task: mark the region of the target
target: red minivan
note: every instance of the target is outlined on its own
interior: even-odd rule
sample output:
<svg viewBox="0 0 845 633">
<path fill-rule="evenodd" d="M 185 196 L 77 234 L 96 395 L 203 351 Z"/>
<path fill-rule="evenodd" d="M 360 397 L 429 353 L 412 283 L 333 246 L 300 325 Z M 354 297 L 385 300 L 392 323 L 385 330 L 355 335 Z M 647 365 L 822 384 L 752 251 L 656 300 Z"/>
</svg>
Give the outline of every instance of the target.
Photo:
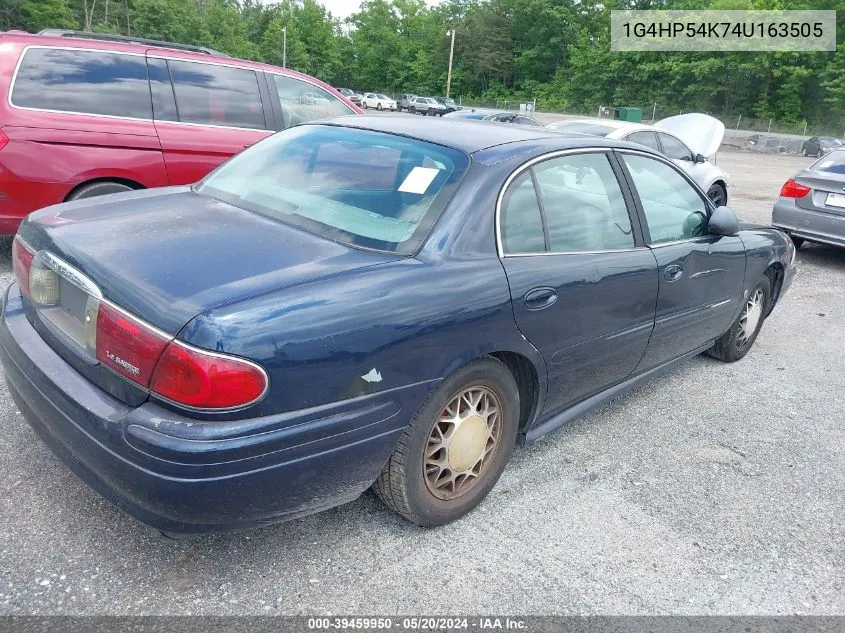
<svg viewBox="0 0 845 633">
<path fill-rule="evenodd" d="M 361 112 L 358 108 L 331 87 L 307 75 L 259 63 L 230 58 L 209 49 L 126 37 L 64 31 L 45 31 L 36 35 L 20 32 L 0 32 L 0 235 L 13 235 L 23 217 L 34 210 L 58 202 L 133 189 L 194 183 L 230 156 L 272 133 L 308 120 Z"/>
</svg>

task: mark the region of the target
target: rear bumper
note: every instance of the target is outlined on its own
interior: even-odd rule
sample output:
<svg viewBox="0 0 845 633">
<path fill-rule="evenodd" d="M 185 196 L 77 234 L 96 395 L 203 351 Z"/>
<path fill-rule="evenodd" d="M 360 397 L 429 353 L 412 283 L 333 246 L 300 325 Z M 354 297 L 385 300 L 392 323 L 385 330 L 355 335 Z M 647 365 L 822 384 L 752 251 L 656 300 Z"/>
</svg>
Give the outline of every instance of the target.
<svg viewBox="0 0 845 633">
<path fill-rule="evenodd" d="M 804 209 L 797 206 L 793 200 L 779 199 L 774 206 L 772 214 L 772 225 L 777 228 L 783 230 L 792 236 L 832 245 L 845 247 L 845 215 L 840 215 Z"/>
<path fill-rule="evenodd" d="M 136 518 L 161 530 L 183 533 L 227 530 L 288 520 L 353 500 L 371 485 L 388 459 L 404 426 L 403 404 L 416 398 L 422 385 L 371 395 L 292 413 L 226 422 L 204 422 L 185 418 L 149 402 L 137 408 L 128 407 L 83 378 L 50 348 L 26 320 L 16 283 L 5 294 L 0 329 L 0 355 L 11 394 L 29 424 L 59 458 L 92 488 Z"/>
</svg>

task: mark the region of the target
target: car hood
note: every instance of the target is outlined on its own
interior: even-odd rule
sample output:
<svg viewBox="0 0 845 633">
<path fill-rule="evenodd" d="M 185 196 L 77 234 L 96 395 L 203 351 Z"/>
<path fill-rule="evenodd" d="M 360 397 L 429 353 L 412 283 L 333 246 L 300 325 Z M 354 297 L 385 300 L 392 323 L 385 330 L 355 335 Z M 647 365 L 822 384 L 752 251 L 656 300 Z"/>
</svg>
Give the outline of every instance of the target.
<svg viewBox="0 0 845 633">
<path fill-rule="evenodd" d="M 667 118 L 654 123 L 653 127 L 672 133 L 688 146 L 695 153 L 699 153 L 706 157 L 714 155 L 722 142 L 726 128 L 722 122 L 708 115 L 701 113 L 690 113 Z"/>
<path fill-rule="evenodd" d="M 30 215 L 21 226 L 20 236 L 36 250 L 48 250 L 90 277 L 99 287 L 105 297 L 157 327 L 174 335 L 194 317 L 205 311 L 279 289 L 305 283 L 387 261 L 399 256 L 359 250 L 325 239 L 299 229 L 193 192 L 187 187 L 172 187 L 109 195 L 49 207 Z"/>
</svg>

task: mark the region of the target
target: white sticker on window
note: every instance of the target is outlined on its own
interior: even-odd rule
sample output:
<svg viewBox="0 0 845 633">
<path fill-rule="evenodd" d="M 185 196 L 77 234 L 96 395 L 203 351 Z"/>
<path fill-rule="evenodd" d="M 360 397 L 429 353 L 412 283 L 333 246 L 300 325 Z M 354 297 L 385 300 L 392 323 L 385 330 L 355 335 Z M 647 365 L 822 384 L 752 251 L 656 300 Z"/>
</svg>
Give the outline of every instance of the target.
<svg viewBox="0 0 845 633">
<path fill-rule="evenodd" d="M 405 179 L 397 191 L 423 195 L 431 183 L 438 173 L 438 169 L 423 167 L 414 167 Z"/>
</svg>

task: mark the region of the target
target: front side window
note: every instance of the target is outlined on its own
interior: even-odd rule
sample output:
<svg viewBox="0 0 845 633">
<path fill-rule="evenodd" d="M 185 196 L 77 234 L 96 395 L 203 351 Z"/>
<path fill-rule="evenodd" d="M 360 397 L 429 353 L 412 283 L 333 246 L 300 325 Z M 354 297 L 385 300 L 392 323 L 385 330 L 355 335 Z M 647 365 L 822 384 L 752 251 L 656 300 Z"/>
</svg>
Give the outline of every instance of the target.
<svg viewBox="0 0 845 633">
<path fill-rule="evenodd" d="M 706 202 L 690 183 L 673 168 L 661 161 L 640 155 L 622 154 L 623 160 L 627 166 L 641 203 L 652 243 L 668 242 L 690 238 L 706 234 L 706 227 L 709 214 Z"/>
<path fill-rule="evenodd" d="M 336 126 L 315 124 L 295 127 L 270 137 L 239 154 L 206 177 L 195 189 L 199 193 L 351 246 L 411 254 L 420 246 L 457 186 L 469 163 L 468 157 L 461 152 L 414 139 L 376 132 Z"/>
<path fill-rule="evenodd" d="M 65 112 L 147 119 L 152 119 L 152 109 L 146 62 L 144 56 L 95 51 L 69 49 L 31 48 L 26 51 L 17 73 L 11 97 L 12 104 L 16 106 L 60 111 Z"/>
<path fill-rule="evenodd" d="M 330 93 L 314 85 L 295 78 L 281 75 L 273 75 L 282 110 L 283 123 L 285 128 L 319 119 L 352 114 L 353 110 Z"/>
<path fill-rule="evenodd" d="M 168 66 L 173 85 L 177 108 L 180 121 L 184 122 L 243 128 L 265 129 L 265 122 L 256 73 L 252 70 L 204 63 L 175 60 L 168 60 Z"/>
<path fill-rule="evenodd" d="M 692 161 L 693 158 L 690 150 L 678 139 L 666 133 L 658 133 L 663 152 L 661 153 L 674 160 L 681 160 Z"/>
<path fill-rule="evenodd" d="M 539 163 L 534 168 L 548 228 L 550 251 L 555 252 L 578 252 L 599 251 L 630 248 L 634 247 L 634 238 L 627 206 L 617 179 L 605 153 L 587 153 L 567 155 Z"/>
</svg>

